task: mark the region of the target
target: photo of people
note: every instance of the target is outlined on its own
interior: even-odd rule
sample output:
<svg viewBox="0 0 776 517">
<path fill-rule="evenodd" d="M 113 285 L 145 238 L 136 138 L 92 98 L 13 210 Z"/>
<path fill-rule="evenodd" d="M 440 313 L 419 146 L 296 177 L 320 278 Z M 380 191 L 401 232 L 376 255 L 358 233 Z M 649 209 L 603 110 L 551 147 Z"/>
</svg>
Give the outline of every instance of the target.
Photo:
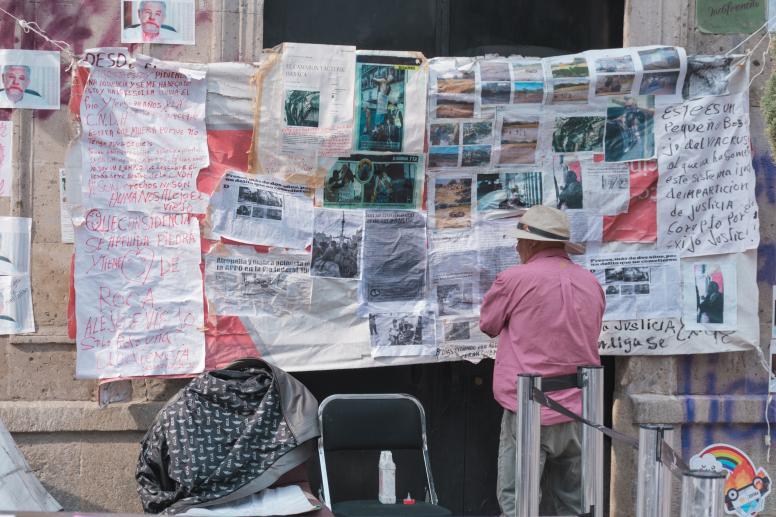
<svg viewBox="0 0 776 517">
<path fill-rule="evenodd" d="M 463 122 L 463 145 L 482 144 L 492 144 L 492 122 L 488 121 L 482 122 Z"/>
<path fill-rule="evenodd" d="M 543 101 L 544 93 L 544 83 L 538 81 L 534 82 L 521 81 L 513 83 L 514 94 L 513 103 L 540 103 Z"/>
<path fill-rule="evenodd" d="M 444 337 L 445 341 L 467 341 L 471 338 L 470 325 L 471 322 L 465 321 L 444 321 Z"/>
<path fill-rule="evenodd" d="M 369 314 L 370 339 L 372 347 L 391 347 L 433 345 L 434 340 L 433 321 L 426 316 L 418 314 L 394 313 L 384 313 L 380 314 Z"/>
<path fill-rule="evenodd" d="M 640 95 L 671 95 L 676 93 L 679 71 L 667 72 L 645 73 L 642 78 L 640 89 L 639 91 Z"/>
<path fill-rule="evenodd" d="M 543 69 L 542 62 L 538 60 L 519 60 L 511 63 L 512 71 L 512 80 L 516 82 L 526 81 L 530 82 L 543 81 L 544 74 Z"/>
<path fill-rule="evenodd" d="M 595 71 L 598 73 L 635 73 L 634 65 L 632 57 L 629 55 L 622 55 L 624 56 L 608 57 L 603 57 L 595 60 Z"/>
<path fill-rule="evenodd" d="M 0 108 L 23 109 L 59 109 L 60 101 L 60 61 L 58 52 L 15 50 L 0 50 Z"/>
<path fill-rule="evenodd" d="M 430 144 L 433 146 L 455 146 L 459 145 L 459 123 L 432 123 L 429 132 Z"/>
<path fill-rule="evenodd" d="M 652 158 L 655 154 L 654 127 L 654 96 L 635 97 L 627 96 L 619 98 L 610 99 L 607 111 L 607 119 L 605 129 L 604 147 L 605 161 L 610 162 L 636 161 Z"/>
<path fill-rule="evenodd" d="M 430 168 L 436 168 L 457 167 L 459 162 L 459 146 L 441 146 L 439 147 L 431 147 L 429 150 L 429 160 L 428 164 Z"/>
<path fill-rule="evenodd" d="M 721 324 L 725 323 L 725 279 L 721 267 L 716 264 L 695 264 L 694 267 L 696 307 L 696 323 L 700 323 Z"/>
<path fill-rule="evenodd" d="M 509 65 L 506 61 L 483 60 L 479 62 L 480 76 L 480 82 L 501 82 L 505 81 L 507 82 L 511 81 Z"/>
<path fill-rule="evenodd" d="M 486 173 L 477 175 L 477 210 L 482 213 L 495 210 L 514 210 L 526 208 L 542 203 L 543 194 L 542 185 L 542 175 L 541 171 L 527 172 L 499 173 Z"/>
<path fill-rule="evenodd" d="M 583 56 L 562 56 L 550 59 L 550 69 L 553 78 L 586 78 L 589 74 L 587 62 Z"/>
<path fill-rule="evenodd" d="M 241 186 L 238 191 L 238 203 L 251 203 L 275 207 L 283 207 L 283 199 L 281 195 L 271 191 Z"/>
<path fill-rule="evenodd" d="M 437 94 L 475 94 L 475 74 L 473 70 L 464 71 L 460 70 L 450 70 L 440 74 L 437 78 Z"/>
<path fill-rule="evenodd" d="M 438 312 L 439 316 L 461 314 L 471 312 L 474 306 L 473 285 L 471 282 L 458 282 L 460 283 L 438 285 L 436 288 Z"/>
<path fill-rule="evenodd" d="M 511 93 L 511 84 L 508 82 L 489 82 L 481 84 L 481 105 L 488 105 L 509 104 Z"/>
<path fill-rule="evenodd" d="M 375 156 L 370 158 L 359 155 L 350 160 L 339 160 L 331 167 L 326 176 L 323 192 L 323 205 L 327 207 L 348 208 L 414 208 L 418 205 L 416 183 L 417 177 L 422 167 L 418 157 L 414 155 Z"/>
<path fill-rule="evenodd" d="M 675 47 L 663 47 L 654 49 L 637 51 L 641 60 L 644 71 L 649 71 L 671 69 L 676 69 L 680 68 L 680 57 L 678 51 Z"/>
<path fill-rule="evenodd" d="M 320 91 L 288 90 L 286 93 L 284 109 L 284 120 L 287 126 L 310 127 L 318 127 L 319 123 L 320 95 Z"/>
<path fill-rule="evenodd" d="M 438 97 L 436 100 L 436 118 L 472 118 L 474 115 L 474 101 L 465 99 L 444 97 Z"/>
<path fill-rule="evenodd" d="M 583 194 L 581 168 L 579 161 L 569 160 L 562 156 L 557 158 L 557 166 L 555 169 L 555 186 L 558 209 L 582 209 L 584 204 L 583 199 Z"/>
<path fill-rule="evenodd" d="M 311 276 L 338 278 L 360 278 L 360 258 L 363 239 L 364 215 L 362 211 L 344 210 L 316 209 L 314 219 L 314 231 L 312 249 Z"/>
<path fill-rule="evenodd" d="M 405 85 L 406 71 L 397 66 L 371 64 L 358 62 L 356 70 L 357 75 L 358 123 L 357 150 L 398 152 L 402 150 L 405 104 Z"/>
<path fill-rule="evenodd" d="M 608 75 L 601 75 L 597 76 L 595 94 L 598 96 L 608 96 L 630 94 L 632 91 L 634 79 L 634 75 L 630 74 L 610 74 Z"/>
<path fill-rule="evenodd" d="M 526 118 L 514 115 L 504 115 L 502 121 L 500 137 L 500 148 L 498 160 L 498 165 L 511 164 L 531 164 L 535 162 L 535 153 L 538 141 L 539 127 L 539 123 L 538 119 L 532 118 Z"/>
<path fill-rule="evenodd" d="M 440 229 L 463 228 L 469 228 L 471 224 L 472 178 L 439 178 L 434 179 L 434 205 L 436 228 Z"/>
<path fill-rule="evenodd" d="M 141 43 L 182 44 L 191 45 L 195 44 L 195 4 L 193 0 L 122 0 L 122 28 L 121 43 Z"/>
<path fill-rule="evenodd" d="M 587 79 L 568 79 L 566 80 L 557 80 L 553 81 L 553 88 L 552 103 L 582 103 L 587 102 L 588 98 L 589 82 Z"/>
<path fill-rule="evenodd" d="M 559 153 L 590 152 L 603 152 L 604 133 L 606 118 L 597 116 L 560 116 L 555 118 L 555 125 L 552 137 L 552 147 L 554 152 Z"/>
<path fill-rule="evenodd" d="M 491 161 L 491 155 L 492 145 L 472 145 L 470 146 L 463 146 L 461 153 L 461 167 L 473 167 L 489 165 Z"/>
</svg>

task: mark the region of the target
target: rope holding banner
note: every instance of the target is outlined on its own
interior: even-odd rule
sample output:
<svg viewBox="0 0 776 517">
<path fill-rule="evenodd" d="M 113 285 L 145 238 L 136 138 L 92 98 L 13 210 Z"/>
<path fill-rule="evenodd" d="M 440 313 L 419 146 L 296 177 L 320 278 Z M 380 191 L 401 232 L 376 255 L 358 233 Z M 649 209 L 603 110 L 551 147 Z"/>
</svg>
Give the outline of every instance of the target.
<svg viewBox="0 0 776 517">
<path fill-rule="evenodd" d="M 16 21 L 16 22 L 25 34 L 29 34 L 31 32 L 44 39 L 49 43 L 56 47 L 62 52 L 63 58 L 66 63 L 65 71 L 70 71 L 76 63 L 76 56 L 70 44 L 61 40 L 55 40 L 49 37 L 43 29 L 35 22 L 31 22 L 17 17 L 0 7 L 0 11 Z"/>
</svg>

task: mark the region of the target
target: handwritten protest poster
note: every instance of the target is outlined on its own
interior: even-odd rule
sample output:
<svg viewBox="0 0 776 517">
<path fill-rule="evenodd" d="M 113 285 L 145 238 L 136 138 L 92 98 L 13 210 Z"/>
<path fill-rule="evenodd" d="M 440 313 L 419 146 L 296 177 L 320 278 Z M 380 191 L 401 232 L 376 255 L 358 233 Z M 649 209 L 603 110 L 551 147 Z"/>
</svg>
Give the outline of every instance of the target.
<svg viewBox="0 0 776 517">
<path fill-rule="evenodd" d="M 76 377 L 81 378 L 104 378 L 193 373 L 201 372 L 204 367 L 204 316 L 199 229 L 198 220 L 189 214 L 144 213 L 94 209 L 86 213 L 85 222 L 76 229 L 75 273 L 77 336 Z"/>
<path fill-rule="evenodd" d="M 661 108 L 657 111 L 655 127 L 658 146 L 658 169 L 660 174 L 657 196 L 658 227 L 662 229 L 658 236 L 658 247 L 679 250 L 681 256 L 693 256 L 737 252 L 757 247 L 759 240 L 759 223 L 755 192 L 755 180 L 750 151 L 748 95 L 744 94 L 701 98 Z"/>
<path fill-rule="evenodd" d="M 12 173 L 13 148 L 12 144 L 13 130 L 13 123 L 10 121 L 0 121 L 0 197 L 6 197 L 10 196 Z"/>
<path fill-rule="evenodd" d="M 144 62 L 132 69 L 120 68 L 93 68 L 83 94 L 81 106 L 83 170 L 82 188 L 85 208 L 111 208 L 149 212 L 181 212 L 204 213 L 207 197 L 196 189 L 196 179 L 200 170 L 209 164 L 204 118 L 206 90 L 205 71 L 155 68 L 151 62 Z"/>
<path fill-rule="evenodd" d="M 134 65 L 134 60 L 128 48 L 124 47 L 98 47 L 85 50 L 82 60 L 93 67 L 110 68 L 127 68 Z"/>
</svg>

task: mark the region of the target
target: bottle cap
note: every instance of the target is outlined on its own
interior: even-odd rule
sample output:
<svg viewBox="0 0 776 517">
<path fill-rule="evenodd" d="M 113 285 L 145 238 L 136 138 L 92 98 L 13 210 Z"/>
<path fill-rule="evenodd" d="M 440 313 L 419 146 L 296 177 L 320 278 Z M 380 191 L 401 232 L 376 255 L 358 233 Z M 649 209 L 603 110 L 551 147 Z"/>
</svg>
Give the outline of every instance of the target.
<svg viewBox="0 0 776 517">
<path fill-rule="evenodd" d="M 411 496 L 409 492 L 408 491 L 407 497 L 403 500 L 403 504 L 406 505 L 414 505 L 415 503 L 415 499 L 411 498 Z"/>
</svg>

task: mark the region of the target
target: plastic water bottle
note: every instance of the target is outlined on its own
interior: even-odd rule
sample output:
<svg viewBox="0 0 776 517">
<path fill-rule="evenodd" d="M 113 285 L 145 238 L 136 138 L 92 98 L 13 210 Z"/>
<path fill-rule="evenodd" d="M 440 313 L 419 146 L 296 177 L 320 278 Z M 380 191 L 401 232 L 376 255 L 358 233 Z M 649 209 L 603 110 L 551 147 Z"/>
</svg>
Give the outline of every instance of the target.
<svg viewBox="0 0 776 517">
<path fill-rule="evenodd" d="M 379 491 L 378 498 L 380 503 L 385 504 L 396 504 L 396 467 L 392 457 L 392 451 L 381 451 L 379 463 Z"/>
</svg>

